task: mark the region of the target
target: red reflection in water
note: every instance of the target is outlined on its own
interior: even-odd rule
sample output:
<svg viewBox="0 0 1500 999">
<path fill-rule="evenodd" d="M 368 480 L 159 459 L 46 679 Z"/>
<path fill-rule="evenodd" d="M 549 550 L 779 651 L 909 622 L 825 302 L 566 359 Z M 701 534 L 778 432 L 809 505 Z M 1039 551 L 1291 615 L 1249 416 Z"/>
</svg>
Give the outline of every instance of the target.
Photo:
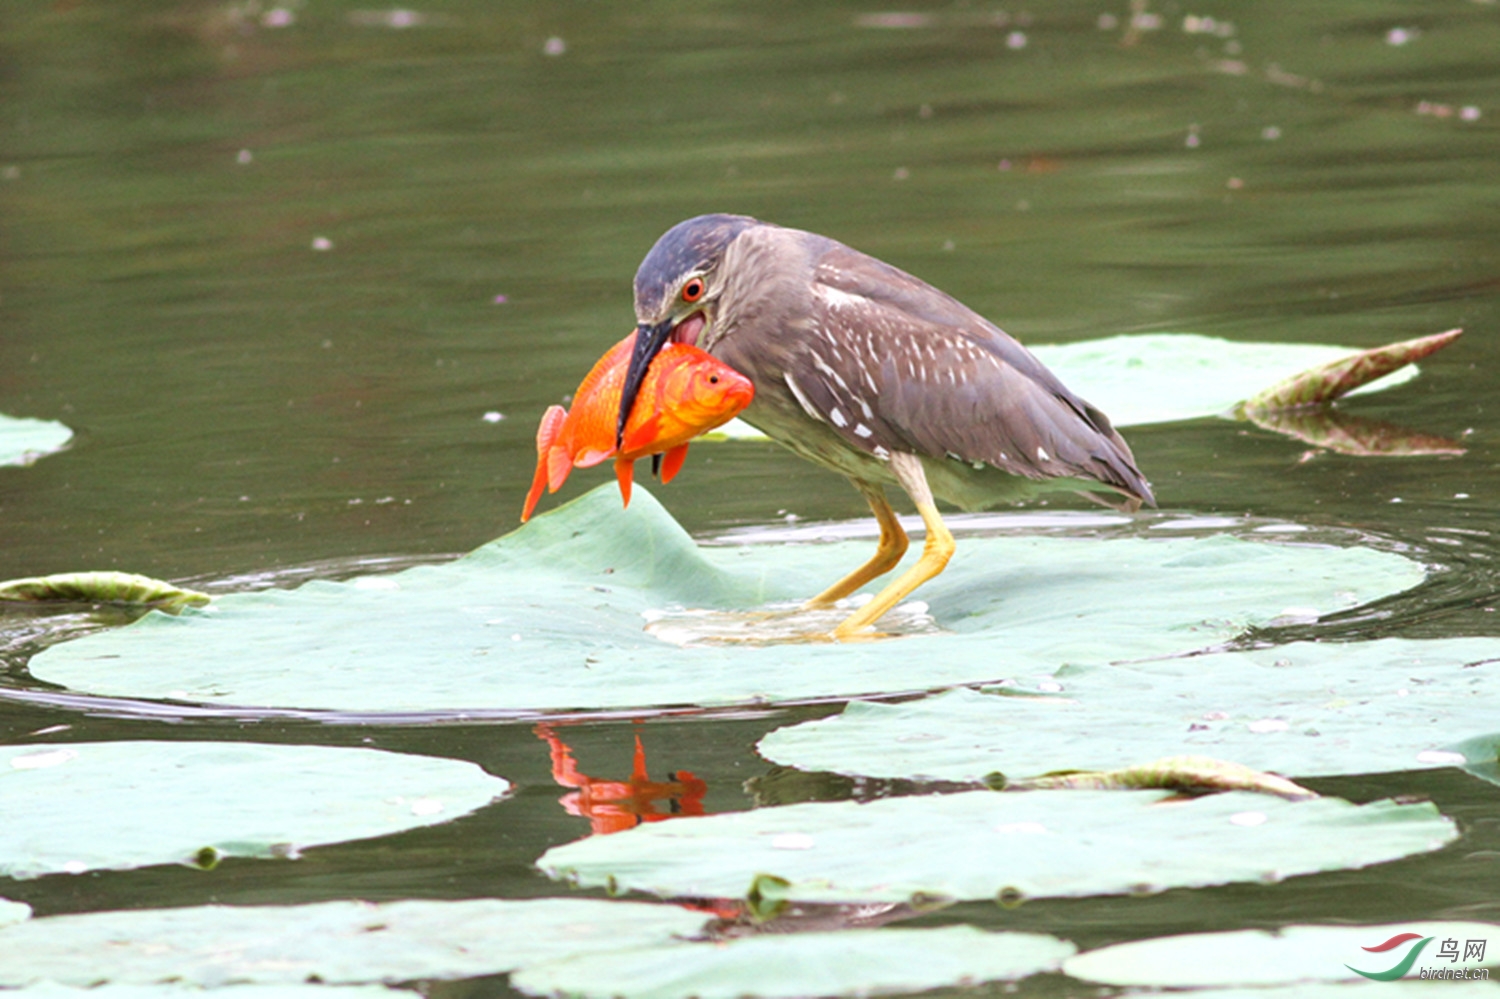
<svg viewBox="0 0 1500 999">
<path fill-rule="evenodd" d="M 627 780 L 603 780 L 580 772 L 569 748 L 548 724 L 538 724 L 533 731 L 549 745 L 553 778 L 560 786 L 577 789 L 558 800 L 568 813 L 589 819 L 593 834 L 608 834 L 631 828 L 641 823 L 704 814 L 702 801 L 707 789 L 706 783 L 685 770 L 671 773 L 667 782 L 652 782 L 647 775 L 645 752 L 638 734 L 635 739 L 632 773 Z M 658 802 L 664 803 L 665 811 L 659 810 Z"/>
</svg>

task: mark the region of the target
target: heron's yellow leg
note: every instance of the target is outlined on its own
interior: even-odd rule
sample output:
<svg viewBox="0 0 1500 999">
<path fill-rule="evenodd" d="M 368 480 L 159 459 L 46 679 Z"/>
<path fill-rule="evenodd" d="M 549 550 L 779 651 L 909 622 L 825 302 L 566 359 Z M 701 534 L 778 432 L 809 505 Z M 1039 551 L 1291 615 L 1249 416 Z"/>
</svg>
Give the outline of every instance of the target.
<svg viewBox="0 0 1500 999">
<path fill-rule="evenodd" d="M 890 583 L 865 605 L 839 625 L 833 633 L 834 639 L 843 640 L 852 638 L 869 628 L 881 617 L 921 585 L 941 573 L 955 550 L 955 543 L 937 510 L 919 460 L 916 456 L 898 453 L 892 456 L 891 464 L 899 482 L 912 498 L 925 524 L 926 532 L 922 555 L 916 563 Z"/>
<path fill-rule="evenodd" d="M 883 488 L 876 484 L 855 480 L 855 485 L 865 497 L 880 527 L 880 538 L 876 552 L 867 562 L 804 604 L 805 609 L 824 607 L 851 594 L 873 579 L 888 572 L 897 565 L 908 549 L 909 540 L 894 511 L 885 497 Z"/>
</svg>

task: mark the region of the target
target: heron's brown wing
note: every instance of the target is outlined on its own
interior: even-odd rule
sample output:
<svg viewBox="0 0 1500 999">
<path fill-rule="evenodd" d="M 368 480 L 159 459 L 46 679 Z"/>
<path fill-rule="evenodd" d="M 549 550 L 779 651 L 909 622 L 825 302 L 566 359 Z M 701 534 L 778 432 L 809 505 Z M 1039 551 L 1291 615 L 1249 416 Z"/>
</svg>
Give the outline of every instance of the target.
<svg viewBox="0 0 1500 999">
<path fill-rule="evenodd" d="M 1085 477 L 1116 487 L 1136 497 L 1151 497 L 1127 446 L 1104 415 L 1071 392 L 1023 346 L 956 301 L 907 274 L 840 245 L 820 260 L 812 296 L 813 329 L 792 366 L 797 397 L 850 443 L 872 453 L 898 450 L 988 464 L 1027 478 Z"/>
</svg>

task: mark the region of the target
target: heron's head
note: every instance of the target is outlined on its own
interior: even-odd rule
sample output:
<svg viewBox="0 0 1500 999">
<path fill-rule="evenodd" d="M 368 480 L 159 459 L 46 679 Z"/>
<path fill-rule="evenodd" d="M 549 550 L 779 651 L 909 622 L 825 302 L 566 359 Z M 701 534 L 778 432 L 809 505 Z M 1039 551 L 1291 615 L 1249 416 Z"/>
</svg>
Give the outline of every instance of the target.
<svg viewBox="0 0 1500 999">
<path fill-rule="evenodd" d="M 743 230 L 761 224 L 751 217 L 718 214 L 698 216 L 678 224 L 662 235 L 643 260 L 635 277 L 635 307 L 638 324 L 635 347 L 622 389 L 617 432 L 617 446 L 650 363 L 664 345 L 671 341 L 696 345 L 706 327 L 713 321 L 723 286 L 722 265 L 727 247 Z"/>
</svg>

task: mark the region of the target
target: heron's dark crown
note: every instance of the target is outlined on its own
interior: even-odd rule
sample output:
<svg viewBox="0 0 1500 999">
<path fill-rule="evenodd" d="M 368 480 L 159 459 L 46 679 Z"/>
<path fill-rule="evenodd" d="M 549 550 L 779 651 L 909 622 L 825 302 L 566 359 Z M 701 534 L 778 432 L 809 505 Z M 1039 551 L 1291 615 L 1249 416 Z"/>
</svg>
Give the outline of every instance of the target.
<svg viewBox="0 0 1500 999">
<path fill-rule="evenodd" d="M 685 274 L 697 270 L 706 270 L 721 259 L 728 245 L 745 229 L 764 224 L 751 217 L 723 214 L 707 214 L 680 222 L 661 236 L 643 260 L 635 278 L 635 298 L 637 313 L 643 317 L 658 315 L 667 299 L 677 293 L 676 285 Z"/>
</svg>

